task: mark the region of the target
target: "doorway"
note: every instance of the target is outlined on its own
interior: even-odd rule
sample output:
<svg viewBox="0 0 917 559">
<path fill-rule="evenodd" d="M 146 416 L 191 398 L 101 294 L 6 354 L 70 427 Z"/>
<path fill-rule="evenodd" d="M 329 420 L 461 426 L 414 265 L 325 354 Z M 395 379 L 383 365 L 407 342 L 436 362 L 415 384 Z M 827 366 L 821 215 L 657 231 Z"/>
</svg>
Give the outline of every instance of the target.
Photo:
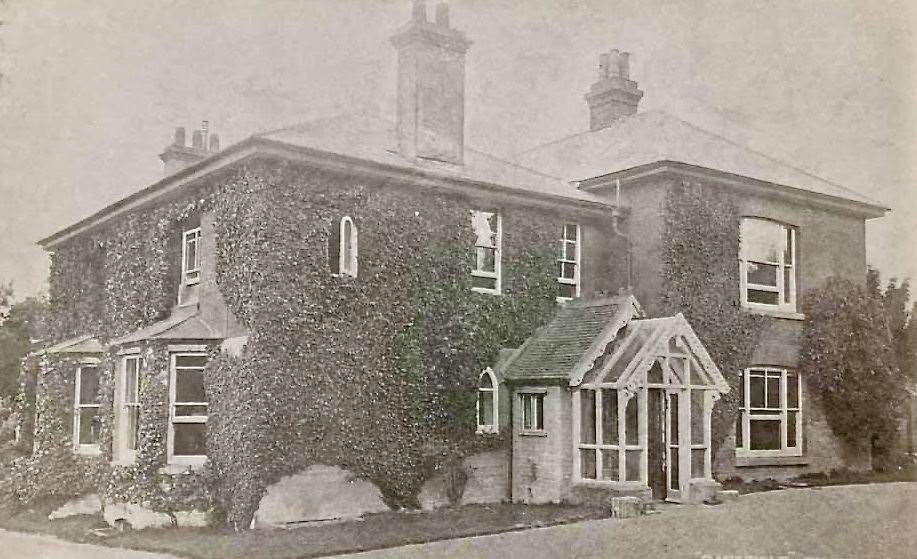
<svg viewBox="0 0 917 559">
<path fill-rule="evenodd" d="M 648 388 L 648 423 L 647 444 L 648 454 L 647 458 L 648 482 L 653 499 L 661 501 L 666 499 L 667 493 L 666 459 L 667 447 L 665 433 L 666 416 L 665 409 L 665 397 L 664 390 L 660 388 Z"/>
</svg>

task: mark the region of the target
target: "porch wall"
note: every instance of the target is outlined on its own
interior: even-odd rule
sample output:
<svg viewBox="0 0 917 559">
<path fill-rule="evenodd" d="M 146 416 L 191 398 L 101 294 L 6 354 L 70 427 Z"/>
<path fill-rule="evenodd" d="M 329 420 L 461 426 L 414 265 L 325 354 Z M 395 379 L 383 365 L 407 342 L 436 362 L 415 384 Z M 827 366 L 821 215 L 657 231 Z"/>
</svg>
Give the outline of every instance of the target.
<svg viewBox="0 0 917 559">
<path fill-rule="evenodd" d="M 566 387 L 548 386 L 544 402 L 544 434 L 521 434 L 522 412 L 519 405 L 518 390 L 514 392 L 512 420 L 513 455 L 512 472 L 512 498 L 513 502 L 538 503 L 560 503 L 568 496 L 572 472 L 572 425 L 570 392 Z"/>
</svg>

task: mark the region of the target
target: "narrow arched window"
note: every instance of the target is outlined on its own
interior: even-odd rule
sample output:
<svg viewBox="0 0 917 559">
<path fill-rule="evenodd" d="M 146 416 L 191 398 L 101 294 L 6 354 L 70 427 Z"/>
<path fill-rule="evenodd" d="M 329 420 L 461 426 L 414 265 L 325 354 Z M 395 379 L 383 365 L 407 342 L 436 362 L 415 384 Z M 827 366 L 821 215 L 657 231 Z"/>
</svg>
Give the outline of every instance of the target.
<svg viewBox="0 0 917 559">
<path fill-rule="evenodd" d="M 480 433 L 496 433 L 498 430 L 498 390 L 495 376 L 491 368 L 486 368 L 479 377 L 478 389 L 477 408 L 477 431 Z"/>
<path fill-rule="evenodd" d="M 329 238 L 329 257 L 332 274 L 356 277 L 358 272 L 358 234 L 356 226 L 351 217 L 344 216 Z"/>
</svg>

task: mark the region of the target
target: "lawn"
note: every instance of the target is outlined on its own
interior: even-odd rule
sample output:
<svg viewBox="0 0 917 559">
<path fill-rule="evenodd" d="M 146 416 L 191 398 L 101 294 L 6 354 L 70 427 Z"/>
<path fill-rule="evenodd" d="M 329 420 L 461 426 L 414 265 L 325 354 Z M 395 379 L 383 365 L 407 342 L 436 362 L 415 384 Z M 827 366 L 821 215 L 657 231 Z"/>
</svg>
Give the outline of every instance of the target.
<svg viewBox="0 0 917 559">
<path fill-rule="evenodd" d="M 93 534 L 92 529 L 106 527 L 98 517 L 85 515 L 52 521 L 46 520 L 50 507 L 36 507 L 30 510 L 0 516 L 0 527 L 16 531 L 52 534 L 67 540 L 140 550 L 164 552 L 195 559 L 232 559 L 237 558 L 294 559 L 385 548 L 462 537 L 518 530 L 534 527 L 554 525 L 604 517 L 608 514 L 597 508 L 551 505 L 492 504 L 451 507 L 425 512 L 388 512 L 366 515 L 362 520 L 296 527 L 288 529 L 254 530 L 237 533 L 217 529 L 195 528 L 152 529 L 133 532 L 113 533 L 105 538 Z"/>
</svg>

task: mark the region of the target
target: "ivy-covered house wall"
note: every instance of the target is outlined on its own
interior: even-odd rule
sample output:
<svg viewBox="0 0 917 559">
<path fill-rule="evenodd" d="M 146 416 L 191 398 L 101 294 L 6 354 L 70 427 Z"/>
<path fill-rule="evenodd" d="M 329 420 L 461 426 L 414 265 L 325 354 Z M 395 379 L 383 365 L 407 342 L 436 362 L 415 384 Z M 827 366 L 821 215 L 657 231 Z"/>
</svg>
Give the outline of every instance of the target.
<svg viewBox="0 0 917 559">
<path fill-rule="evenodd" d="M 762 365 L 798 368 L 803 316 L 783 317 L 752 314 L 741 308 L 739 270 L 739 222 L 742 217 L 761 217 L 797 227 L 797 308 L 801 312 L 806 290 L 822 286 L 829 277 L 839 276 L 861 284 L 865 279 L 864 219 L 853 214 L 827 209 L 802 199 L 790 201 L 752 191 L 739 191 L 711 180 L 687 179 L 673 174 L 637 180 L 621 188 L 622 204 L 629 208 L 628 233 L 632 241 L 636 295 L 651 316 L 683 311 L 734 389 L 719 402 L 714 413 L 714 443 L 720 448 L 713 468 L 721 477 L 784 478 L 808 472 L 827 472 L 837 468 L 868 468 L 868 451 L 864 457 L 862 448 L 848 448 L 830 431 L 817 398 L 806 391 L 805 378 L 802 387 L 805 404 L 803 415 L 803 457 L 747 462 L 740 466 L 735 457 L 735 424 L 740 396 L 739 372 L 747 366 Z"/>
<path fill-rule="evenodd" d="M 230 525 L 247 526 L 268 484 L 314 464 L 337 465 L 374 482 L 391 505 L 416 506 L 421 485 L 439 468 L 471 453 L 507 445 L 504 435 L 476 436 L 475 402 L 478 373 L 493 362 L 502 346 L 518 347 L 556 308 L 557 254 L 563 223 L 579 223 L 583 231 L 583 296 L 614 292 L 628 284 L 627 243 L 613 232 L 611 210 L 587 209 L 469 188 L 446 191 L 423 190 L 407 181 L 325 172 L 279 159 L 253 159 L 183 187 L 183 196 L 114 220 L 54 250 L 51 286 L 56 338 L 92 333 L 104 341 L 167 317 L 177 298 L 176 242 L 186 221 L 202 214 L 214 232 L 215 254 L 204 258 L 220 298 L 249 336 L 240 355 L 219 354 L 215 345 L 205 375 L 209 408 L 207 470 L 186 480 L 203 491 L 172 491 L 182 499 L 169 499 L 158 486 L 167 417 L 168 360 L 165 348 L 144 344 L 140 442 L 136 466 L 114 468 L 102 482 L 103 493 L 168 511 L 187 506 L 220 508 Z M 502 296 L 471 291 L 474 240 L 470 210 L 498 212 L 502 218 Z M 359 275 L 355 278 L 331 274 L 329 241 L 344 215 L 351 216 L 358 230 Z M 110 348 L 101 365 L 104 386 L 110 389 L 118 348 Z M 103 450 L 111 442 L 111 404 L 103 402 Z M 205 289 L 200 297 L 202 308 L 209 298 Z"/>
</svg>

